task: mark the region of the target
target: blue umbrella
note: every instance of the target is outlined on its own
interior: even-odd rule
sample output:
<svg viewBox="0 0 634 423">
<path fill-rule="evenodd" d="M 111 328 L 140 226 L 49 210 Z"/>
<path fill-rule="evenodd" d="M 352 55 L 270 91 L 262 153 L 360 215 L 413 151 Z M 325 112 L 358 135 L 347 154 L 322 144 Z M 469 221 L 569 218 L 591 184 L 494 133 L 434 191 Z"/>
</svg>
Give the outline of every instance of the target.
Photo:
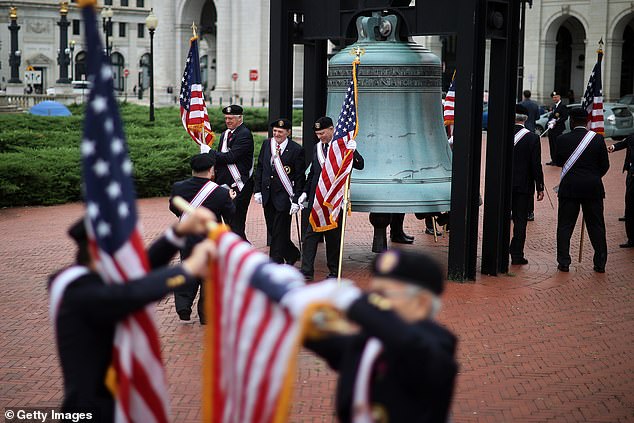
<svg viewBox="0 0 634 423">
<path fill-rule="evenodd" d="M 32 107 L 31 106 L 30 112 L 31 114 L 43 116 L 71 116 L 72 114 L 66 106 L 58 102 L 54 101 L 47 100 L 39 103 Z"/>
</svg>

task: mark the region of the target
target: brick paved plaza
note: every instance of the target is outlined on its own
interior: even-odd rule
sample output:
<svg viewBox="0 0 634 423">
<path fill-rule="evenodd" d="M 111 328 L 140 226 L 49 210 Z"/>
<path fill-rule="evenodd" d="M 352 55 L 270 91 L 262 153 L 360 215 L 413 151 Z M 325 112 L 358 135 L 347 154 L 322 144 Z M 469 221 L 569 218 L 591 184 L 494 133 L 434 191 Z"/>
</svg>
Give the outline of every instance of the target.
<svg viewBox="0 0 634 423">
<path fill-rule="evenodd" d="M 573 265 L 569 274 L 556 271 L 555 248 L 556 212 L 547 200 L 536 204 L 536 220 L 528 225 L 526 256 L 530 265 L 512 266 L 509 275 L 491 277 L 479 275 L 475 283 L 448 283 L 440 320 L 458 335 L 460 372 L 452 407 L 453 422 L 634 422 L 634 367 L 632 363 L 634 344 L 634 250 L 622 250 L 617 245 L 625 241 L 624 224 L 617 219 L 623 215 L 624 176 L 620 171 L 625 153 L 611 154 L 611 169 L 604 179 L 607 193 L 605 214 L 609 254 L 606 274 L 598 274 L 592 271 L 592 250 L 587 239 L 581 263 L 577 263 L 579 226 L 572 240 Z M 58 407 L 62 397 L 62 383 L 48 312 L 46 285 L 47 276 L 73 259 L 73 246 L 65 234 L 67 227 L 83 213 L 83 204 L 0 210 L 0 293 L 2 297 L 0 329 L 0 407 Z M 200 422 L 200 379 L 202 327 L 197 323 L 182 324 L 175 315 L 172 298 L 159 302 L 157 317 L 170 387 L 173 422 Z M 333 422 L 334 375 L 309 352 L 302 352 L 290 422 Z M 352 213 L 346 239 L 344 274 L 363 285 L 368 280 L 372 229 L 366 214 Z M 166 197 L 138 201 L 146 239 L 151 240 L 175 219 L 168 210 Z M 417 237 L 411 248 L 431 253 L 446 265 L 447 237 L 434 244 L 433 237 L 424 234 L 424 223 L 408 215 L 405 222 L 406 232 Z M 252 202 L 247 227 L 248 236 L 255 246 L 265 251 L 264 219 L 260 206 Z M 543 166 L 548 189 L 557 184 L 559 168 Z M 325 276 L 324 253 L 320 246 L 316 277 Z M 548 141 L 541 140 L 545 163 Z M 556 198 L 550 193 L 556 209 Z"/>
</svg>

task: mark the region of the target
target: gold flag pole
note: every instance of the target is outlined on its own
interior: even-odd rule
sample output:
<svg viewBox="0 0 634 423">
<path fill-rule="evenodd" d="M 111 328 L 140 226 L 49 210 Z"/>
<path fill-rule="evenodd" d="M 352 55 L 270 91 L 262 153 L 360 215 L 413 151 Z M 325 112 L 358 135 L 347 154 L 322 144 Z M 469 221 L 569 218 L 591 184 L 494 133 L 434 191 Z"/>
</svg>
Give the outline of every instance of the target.
<svg viewBox="0 0 634 423">
<path fill-rule="evenodd" d="M 436 222 L 437 222 L 435 216 L 432 216 L 433 230 L 434 242 L 437 243 L 438 241 L 437 233 L 436 228 L 437 227 Z"/>
</svg>

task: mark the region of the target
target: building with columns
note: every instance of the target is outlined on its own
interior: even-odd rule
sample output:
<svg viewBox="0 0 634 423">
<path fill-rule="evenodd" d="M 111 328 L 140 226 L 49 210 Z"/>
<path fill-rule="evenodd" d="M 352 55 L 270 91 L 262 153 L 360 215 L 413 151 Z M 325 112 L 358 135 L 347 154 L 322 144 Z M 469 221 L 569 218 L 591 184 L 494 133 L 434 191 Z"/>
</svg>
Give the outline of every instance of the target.
<svg viewBox="0 0 634 423">
<path fill-rule="evenodd" d="M 269 43 L 269 0 L 99 0 L 100 4 L 113 8 L 111 50 L 117 91 L 133 95 L 133 89 L 146 91 L 149 84 L 149 62 L 150 42 L 145 20 L 152 7 L 159 21 L 154 40 L 155 97 L 158 104 L 174 104 L 178 96 L 180 81 L 192 31 L 192 23 L 196 24 L 200 38 L 200 63 L 207 102 L 213 104 L 236 102 L 260 104 L 268 101 Z M 604 40 L 603 82 L 604 96 L 609 102 L 634 91 L 634 2 L 630 0 L 534 0 L 526 12 L 523 88 L 532 90 L 534 99 L 543 103 L 549 103 L 549 94 L 554 88 L 565 94 L 572 89 L 577 100 L 583 93 L 589 75 L 596 60 L 596 50 L 599 39 Z M 60 41 L 58 22 L 60 18 L 58 2 L 42 0 L 0 0 L 0 16 L 8 17 L 10 5 L 17 7 L 19 30 L 18 39 L 21 56 L 20 75 L 30 66 L 42 72 L 42 85 L 36 88 L 39 93 L 54 86 L 59 76 L 57 58 Z M 68 39 L 75 41 L 71 71 L 76 81 L 84 75 L 83 27 L 79 24 L 80 13 L 75 4 L 71 3 L 68 18 L 70 23 Z M 445 68 L 443 85 L 447 87 L 455 62 L 455 39 L 444 37 L 422 37 L 415 39 L 443 57 Z M 0 27 L 0 89 L 6 89 L 9 78 L 10 33 L 7 24 Z M 294 61 L 294 97 L 302 97 L 303 48 L 296 45 Z M 257 70 L 257 81 L 249 80 Z M 127 68 L 129 77 L 123 76 Z M 488 76 L 484 87 L 489 85 Z"/>
</svg>

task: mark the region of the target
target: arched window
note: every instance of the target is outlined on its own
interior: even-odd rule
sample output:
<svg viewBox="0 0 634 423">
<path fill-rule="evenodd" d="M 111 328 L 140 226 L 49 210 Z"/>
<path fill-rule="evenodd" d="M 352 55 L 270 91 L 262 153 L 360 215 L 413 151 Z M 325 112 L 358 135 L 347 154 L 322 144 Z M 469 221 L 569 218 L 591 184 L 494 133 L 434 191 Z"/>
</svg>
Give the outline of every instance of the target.
<svg viewBox="0 0 634 423">
<path fill-rule="evenodd" d="M 200 58 L 200 67 L 201 79 L 201 83 L 203 87 L 203 93 L 207 93 L 208 83 L 208 57 L 209 56 L 205 55 Z"/>
<path fill-rule="evenodd" d="M 144 53 L 141 57 L 139 64 L 140 71 L 138 84 L 144 91 L 149 88 L 150 76 L 150 57 L 149 53 Z"/>
<path fill-rule="evenodd" d="M 124 90 L 124 77 L 123 73 L 124 69 L 124 58 L 119 52 L 115 52 L 111 54 L 111 61 L 113 69 L 113 74 L 114 90 L 121 92 Z"/>
<path fill-rule="evenodd" d="M 82 51 L 76 54 L 74 66 L 75 66 L 74 75 L 74 79 L 79 81 L 86 80 L 87 76 L 86 77 L 87 72 L 86 67 L 86 53 Z"/>
</svg>

